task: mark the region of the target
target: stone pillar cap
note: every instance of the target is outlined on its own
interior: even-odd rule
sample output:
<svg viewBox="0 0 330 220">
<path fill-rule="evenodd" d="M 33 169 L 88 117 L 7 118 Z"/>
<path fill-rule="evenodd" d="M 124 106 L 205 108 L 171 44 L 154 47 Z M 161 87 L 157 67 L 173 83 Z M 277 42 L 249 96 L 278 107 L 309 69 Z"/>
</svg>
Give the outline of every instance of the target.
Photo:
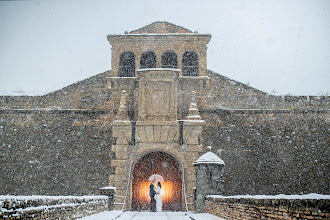
<svg viewBox="0 0 330 220">
<path fill-rule="evenodd" d="M 112 189 L 116 191 L 116 187 L 110 186 L 106 186 L 99 189 Z"/>
<path fill-rule="evenodd" d="M 204 154 L 200 157 L 194 162 L 194 166 L 196 164 L 219 164 L 223 165 L 225 164 L 223 160 L 221 159 L 215 154 L 211 152 L 208 152 Z"/>
</svg>

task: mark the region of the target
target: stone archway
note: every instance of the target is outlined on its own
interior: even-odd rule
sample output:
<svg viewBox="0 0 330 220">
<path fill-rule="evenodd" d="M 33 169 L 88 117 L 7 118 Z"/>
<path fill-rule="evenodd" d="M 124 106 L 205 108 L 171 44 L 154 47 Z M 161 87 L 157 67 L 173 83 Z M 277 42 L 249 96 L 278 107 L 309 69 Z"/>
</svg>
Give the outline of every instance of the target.
<svg viewBox="0 0 330 220">
<path fill-rule="evenodd" d="M 163 176 L 165 180 L 162 184 L 162 190 L 163 210 L 182 211 L 182 177 L 178 162 L 174 157 L 164 152 L 158 151 L 149 153 L 141 157 L 135 165 L 133 170 L 132 189 L 132 210 L 148 210 L 150 202 L 149 189 L 150 181 L 147 180 L 149 176 L 156 173 Z"/>
</svg>

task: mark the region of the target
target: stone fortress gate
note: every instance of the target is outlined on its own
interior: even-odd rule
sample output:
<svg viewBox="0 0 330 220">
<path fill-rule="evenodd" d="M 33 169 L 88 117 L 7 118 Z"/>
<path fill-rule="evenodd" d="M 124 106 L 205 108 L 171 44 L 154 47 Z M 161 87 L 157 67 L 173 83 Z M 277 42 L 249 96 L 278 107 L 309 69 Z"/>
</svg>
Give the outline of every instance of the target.
<svg viewBox="0 0 330 220">
<path fill-rule="evenodd" d="M 165 179 L 163 186 L 163 210 L 177 210 L 194 209 L 194 190 L 196 186 L 196 177 L 193 164 L 202 152 L 200 137 L 205 121 L 200 117 L 197 105 L 199 96 L 208 96 L 209 88 L 209 78 L 206 74 L 207 64 L 206 59 L 207 45 L 212 35 L 194 33 L 184 28 L 165 22 L 155 22 L 140 29 L 121 35 L 108 35 L 108 39 L 112 47 L 112 69 L 108 78 L 108 88 L 121 95 L 120 106 L 112 126 L 112 136 L 116 141 L 112 147 L 115 157 L 110 163 L 113 171 L 109 178 L 109 185 L 117 188 L 117 195 L 114 208 L 119 209 L 148 210 L 150 198 L 148 194 L 150 181 L 147 181 L 149 176 L 156 173 L 162 175 Z"/>
<path fill-rule="evenodd" d="M 147 210 L 149 206 L 149 176 L 156 173 L 164 176 L 165 180 L 162 184 L 163 209 L 202 212 L 207 208 L 206 195 L 218 195 L 307 194 L 312 193 L 329 194 L 330 171 L 329 154 L 330 96 L 282 96 L 272 95 L 207 69 L 207 46 L 211 38 L 210 34 L 199 34 L 166 22 L 155 22 L 140 29 L 121 35 L 109 35 L 108 40 L 112 46 L 111 69 L 43 96 L 0 96 L 0 195 L 94 195 L 100 193 L 111 197 L 115 186 L 117 195 L 110 205 L 116 204 L 116 209 L 135 210 Z M 206 153 L 206 146 L 212 146 L 212 151 Z"/>
</svg>

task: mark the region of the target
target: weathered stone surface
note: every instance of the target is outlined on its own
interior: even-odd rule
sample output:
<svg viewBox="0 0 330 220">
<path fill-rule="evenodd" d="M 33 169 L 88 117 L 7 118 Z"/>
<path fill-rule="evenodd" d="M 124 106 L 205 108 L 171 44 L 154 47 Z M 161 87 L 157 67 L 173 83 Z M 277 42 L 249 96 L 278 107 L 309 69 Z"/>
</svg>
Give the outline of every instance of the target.
<svg viewBox="0 0 330 220">
<path fill-rule="evenodd" d="M 195 163 L 194 165 L 196 172 L 196 197 L 195 201 L 196 211 L 199 212 L 205 212 L 205 199 L 206 195 L 219 195 L 223 194 L 224 190 L 224 177 L 223 179 L 224 166 L 223 164 L 209 163 Z"/>
<path fill-rule="evenodd" d="M 318 192 L 316 193 L 327 194 L 324 186 L 330 180 L 329 169 L 329 162 L 328 158 L 329 154 L 328 144 L 329 140 L 329 122 L 326 122 L 325 118 L 327 114 L 316 114 L 312 111 L 302 114 L 274 111 L 275 114 L 269 115 L 261 112 L 247 111 L 240 111 L 232 112 L 224 110 L 222 111 L 210 111 L 201 113 L 207 123 L 203 132 L 203 140 L 204 144 L 213 146 L 212 151 L 225 161 L 226 165 L 224 169 L 225 185 L 224 193 L 227 195 L 242 194 L 290 194 L 309 193 Z"/>
<path fill-rule="evenodd" d="M 329 205 L 330 201 L 326 199 L 316 199 L 312 200 L 306 199 L 255 199 L 229 198 L 231 199 L 223 198 L 217 198 L 207 197 L 205 203 L 205 211 L 223 218 L 248 219 L 323 219 L 327 216 L 330 216 L 329 212 Z"/>
</svg>

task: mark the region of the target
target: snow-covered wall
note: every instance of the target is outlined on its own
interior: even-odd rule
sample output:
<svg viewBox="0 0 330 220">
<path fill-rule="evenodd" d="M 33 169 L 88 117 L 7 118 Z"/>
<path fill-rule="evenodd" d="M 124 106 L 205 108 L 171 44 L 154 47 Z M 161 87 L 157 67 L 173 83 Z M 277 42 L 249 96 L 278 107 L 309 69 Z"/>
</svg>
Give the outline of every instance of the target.
<svg viewBox="0 0 330 220">
<path fill-rule="evenodd" d="M 108 196 L 81 196 L 77 197 L 71 196 L 10 196 L 0 195 L 0 219 L 46 219 L 75 219 L 107 210 L 108 210 Z"/>
<path fill-rule="evenodd" d="M 207 196 L 205 206 L 207 212 L 226 219 L 237 219 L 241 220 L 250 219 L 330 219 L 330 195 L 310 194 L 307 195 L 277 195 L 273 196 L 261 195 L 225 196 L 213 195 Z"/>
</svg>

